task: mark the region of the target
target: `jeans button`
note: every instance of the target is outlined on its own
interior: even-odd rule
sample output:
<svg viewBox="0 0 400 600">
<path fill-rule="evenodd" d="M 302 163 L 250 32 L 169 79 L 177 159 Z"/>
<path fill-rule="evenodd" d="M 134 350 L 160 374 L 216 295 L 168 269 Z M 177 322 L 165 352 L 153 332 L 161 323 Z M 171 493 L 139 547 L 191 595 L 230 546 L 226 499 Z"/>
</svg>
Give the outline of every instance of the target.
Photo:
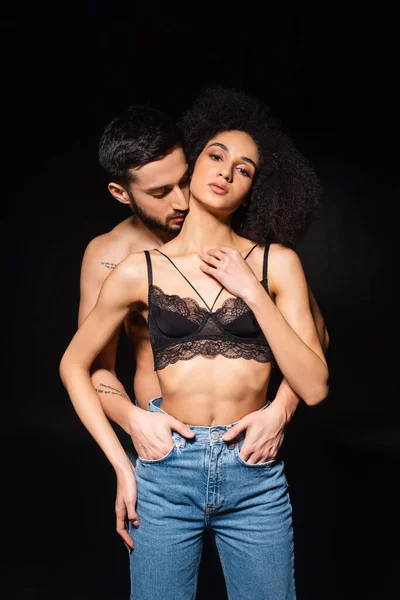
<svg viewBox="0 0 400 600">
<path fill-rule="evenodd" d="M 220 432 L 219 432 L 215 430 L 210 432 L 212 433 L 210 434 L 211 438 L 211 439 L 216 440 L 220 438 L 218 437 L 222 437 L 221 436 Z"/>
</svg>

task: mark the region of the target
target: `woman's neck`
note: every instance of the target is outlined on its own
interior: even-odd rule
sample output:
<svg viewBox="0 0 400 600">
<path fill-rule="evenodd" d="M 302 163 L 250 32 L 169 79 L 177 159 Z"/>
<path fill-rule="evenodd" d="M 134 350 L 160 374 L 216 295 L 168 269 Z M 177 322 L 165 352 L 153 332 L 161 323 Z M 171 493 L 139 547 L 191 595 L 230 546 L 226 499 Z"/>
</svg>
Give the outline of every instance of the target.
<svg viewBox="0 0 400 600">
<path fill-rule="evenodd" d="M 203 252 L 207 249 L 225 246 L 236 247 L 240 238 L 232 229 L 230 223 L 230 218 L 225 221 L 219 216 L 217 216 L 204 209 L 200 204 L 191 198 L 189 212 L 179 234 L 171 243 L 175 248 L 179 243 L 179 253 L 188 254 Z"/>
</svg>

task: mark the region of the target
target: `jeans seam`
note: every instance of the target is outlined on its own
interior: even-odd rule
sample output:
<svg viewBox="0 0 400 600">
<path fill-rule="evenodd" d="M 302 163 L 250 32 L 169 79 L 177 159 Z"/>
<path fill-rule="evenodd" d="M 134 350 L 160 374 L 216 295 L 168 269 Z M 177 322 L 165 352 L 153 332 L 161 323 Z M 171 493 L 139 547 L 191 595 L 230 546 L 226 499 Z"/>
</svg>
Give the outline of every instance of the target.
<svg viewBox="0 0 400 600">
<path fill-rule="evenodd" d="M 229 588 L 228 583 L 225 566 L 224 564 L 220 550 L 219 550 L 217 542 L 215 540 L 215 545 L 220 561 L 224 577 L 225 585 L 228 597 L 228 600 L 231 600 L 232 598 Z"/>
</svg>

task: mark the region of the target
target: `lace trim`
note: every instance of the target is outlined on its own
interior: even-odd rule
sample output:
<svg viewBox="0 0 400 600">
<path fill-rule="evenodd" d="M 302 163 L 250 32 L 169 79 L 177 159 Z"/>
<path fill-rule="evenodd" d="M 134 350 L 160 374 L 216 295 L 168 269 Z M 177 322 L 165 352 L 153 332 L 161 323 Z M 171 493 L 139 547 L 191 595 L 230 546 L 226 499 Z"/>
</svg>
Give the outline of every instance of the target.
<svg viewBox="0 0 400 600">
<path fill-rule="evenodd" d="M 222 325 L 226 325 L 230 323 L 238 318 L 244 314 L 251 312 L 251 310 L 245 302 L 240 298 L 234 297 L 236 298 L 229 298 L 225 300 L 221 307 L 216 310 L 214 314 L 214 318 L 219 321 Z"/>
<path fill-rule="evenodd" d="M 251 312 L 251 310 L 248 306 L 241 298 L 233 297 L 227 298 L 219 308 L 211 312 L 204 307 L 200 306 L 198 302 L 193 298 L 189 297 L 181 297 L 177 295 L 173 295 L 165 294 L 162 289 L 152 284 L 152 301 L 158 306 L 163 309 L 178 313 L 198 325 L 200 325 L 206 314 L 210 314 L 223 325 L 227 325 L 244 314 Z M 266 290 L 266 284 L 264 279 L 261 284 Z"/>
<path fill-rule="evenodd" d="M 152 303 L 156 304 L 159 308 L 171 311 L 177 313 L 198 325 L 203 321 L 205 314 L 209 312 L 207 309 L 200 306 L 195 299 L 188 297 L 181 297 L 177 295 L 169 295 L 164 293 L 158 286 L 152 285 Z"/>
<path fill-rule="evenodd" d="M 170 364 L 174 364 L 181 360 L 189 360 L 198 355 L 211 356 L 221 355 L 227 358 L 232 359 L 243 358 L 247 360 L 254 360 L 261 363 L 273 362 L 273 357 L 269 346 L 251 343 L 246 343 L 234 342 L 227 340 L 196 340 L 180 343 L 154 352 L 154 358 L 155 370 L 161 370 Z"/>
</svg>

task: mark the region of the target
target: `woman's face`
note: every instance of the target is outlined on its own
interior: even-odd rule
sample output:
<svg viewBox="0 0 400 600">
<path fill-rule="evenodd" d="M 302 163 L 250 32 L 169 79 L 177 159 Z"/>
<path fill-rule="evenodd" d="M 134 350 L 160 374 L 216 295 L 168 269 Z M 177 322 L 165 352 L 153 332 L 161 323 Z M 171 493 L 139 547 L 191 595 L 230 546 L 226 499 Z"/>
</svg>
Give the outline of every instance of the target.
<svg viewBox="0 0 400 600">
<path fill-rule="evenodd" d="M 245 200 L 251 188 L 259 161 L 259 154 L 258 149 L 252 137 L 245 132 L 233 130 L 218 134 L 208 142 L 196 161 L 191 181 L 190 188 L 191 195 L 201 202 L 223 213 L 232 214 Z"/>
</svg>

